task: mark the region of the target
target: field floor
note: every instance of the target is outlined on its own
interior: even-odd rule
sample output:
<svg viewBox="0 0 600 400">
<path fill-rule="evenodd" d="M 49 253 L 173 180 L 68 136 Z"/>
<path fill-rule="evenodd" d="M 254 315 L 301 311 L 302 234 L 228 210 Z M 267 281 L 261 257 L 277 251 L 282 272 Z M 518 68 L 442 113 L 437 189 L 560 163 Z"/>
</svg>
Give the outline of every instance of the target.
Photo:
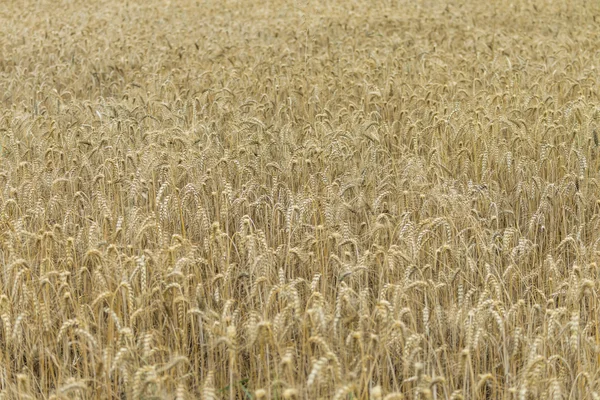
<svg viewBox="0 0 600 400">
<path fill-rule="evenodd" d="M 600 3 L 596 1 L 223 0 L 5 0 L 0 9 L 0 399 L 301 399 L 372 400 L 413 399 L 600 399 Z"/>
</svg>

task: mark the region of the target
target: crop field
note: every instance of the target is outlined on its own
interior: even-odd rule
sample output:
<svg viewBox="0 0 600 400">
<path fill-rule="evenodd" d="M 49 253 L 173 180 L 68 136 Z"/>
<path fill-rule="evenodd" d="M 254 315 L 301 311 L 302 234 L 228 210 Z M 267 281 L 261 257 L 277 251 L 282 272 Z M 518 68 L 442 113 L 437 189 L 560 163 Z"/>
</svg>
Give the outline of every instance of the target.
<svg viewBox="0 0 600 400">
<path fill-rule="evenodd" d="M 296 399 L 375 400 L 422 399 L 600 399 L 600 2 L 592 1 L 250 0 L 5 0 L 0 9 L 0 399 Z"/>
</svg>

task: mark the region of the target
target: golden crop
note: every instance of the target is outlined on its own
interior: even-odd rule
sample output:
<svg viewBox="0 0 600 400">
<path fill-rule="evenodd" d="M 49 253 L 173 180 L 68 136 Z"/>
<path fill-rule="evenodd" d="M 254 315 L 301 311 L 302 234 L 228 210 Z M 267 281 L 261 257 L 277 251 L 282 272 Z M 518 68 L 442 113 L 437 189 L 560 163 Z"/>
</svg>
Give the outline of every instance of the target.
<svg viewBox="0 0 600 400">
<path fill-rule="evenodd" d="M 556 1 L 236 0 L 6 0 L 0 7 L 0 392 L 4 399 L 420 399 L 600 399 L 600 146 L 600 3 L 589 0 Z"/>
</svg>

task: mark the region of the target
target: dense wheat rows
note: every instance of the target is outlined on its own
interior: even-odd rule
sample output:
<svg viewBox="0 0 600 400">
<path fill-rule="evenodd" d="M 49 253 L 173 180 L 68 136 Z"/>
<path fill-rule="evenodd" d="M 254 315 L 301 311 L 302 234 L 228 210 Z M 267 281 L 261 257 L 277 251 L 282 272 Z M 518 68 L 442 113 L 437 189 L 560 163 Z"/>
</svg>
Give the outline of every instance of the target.
<svg viewBox="0 0 600 400">
<path fill-rule="evenodd" d="M 212 0 L 3 1 L 0 15 L 0 390 L 4 398 L 243 399 L 600 399 L 600 146 L 600 3 L 589 1 L 444 2 L 308 0 L 215 1 Z"/>
</svg>

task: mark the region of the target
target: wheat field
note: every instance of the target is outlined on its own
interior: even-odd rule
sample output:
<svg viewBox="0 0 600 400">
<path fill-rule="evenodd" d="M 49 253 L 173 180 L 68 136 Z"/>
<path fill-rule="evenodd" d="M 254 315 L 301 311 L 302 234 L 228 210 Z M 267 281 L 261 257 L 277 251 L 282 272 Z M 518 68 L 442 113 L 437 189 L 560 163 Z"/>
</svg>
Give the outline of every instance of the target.
<svg viewBox="0 0 600 400">
<path fill-rule="evenodd" d="M 306 0 L 99 0 L 6 0 L 0 14 L 0 399 L 366 399 L 600 399 L 600 3 L 591 1 L 516 0 L 512 1 Z"/>
</svg>

